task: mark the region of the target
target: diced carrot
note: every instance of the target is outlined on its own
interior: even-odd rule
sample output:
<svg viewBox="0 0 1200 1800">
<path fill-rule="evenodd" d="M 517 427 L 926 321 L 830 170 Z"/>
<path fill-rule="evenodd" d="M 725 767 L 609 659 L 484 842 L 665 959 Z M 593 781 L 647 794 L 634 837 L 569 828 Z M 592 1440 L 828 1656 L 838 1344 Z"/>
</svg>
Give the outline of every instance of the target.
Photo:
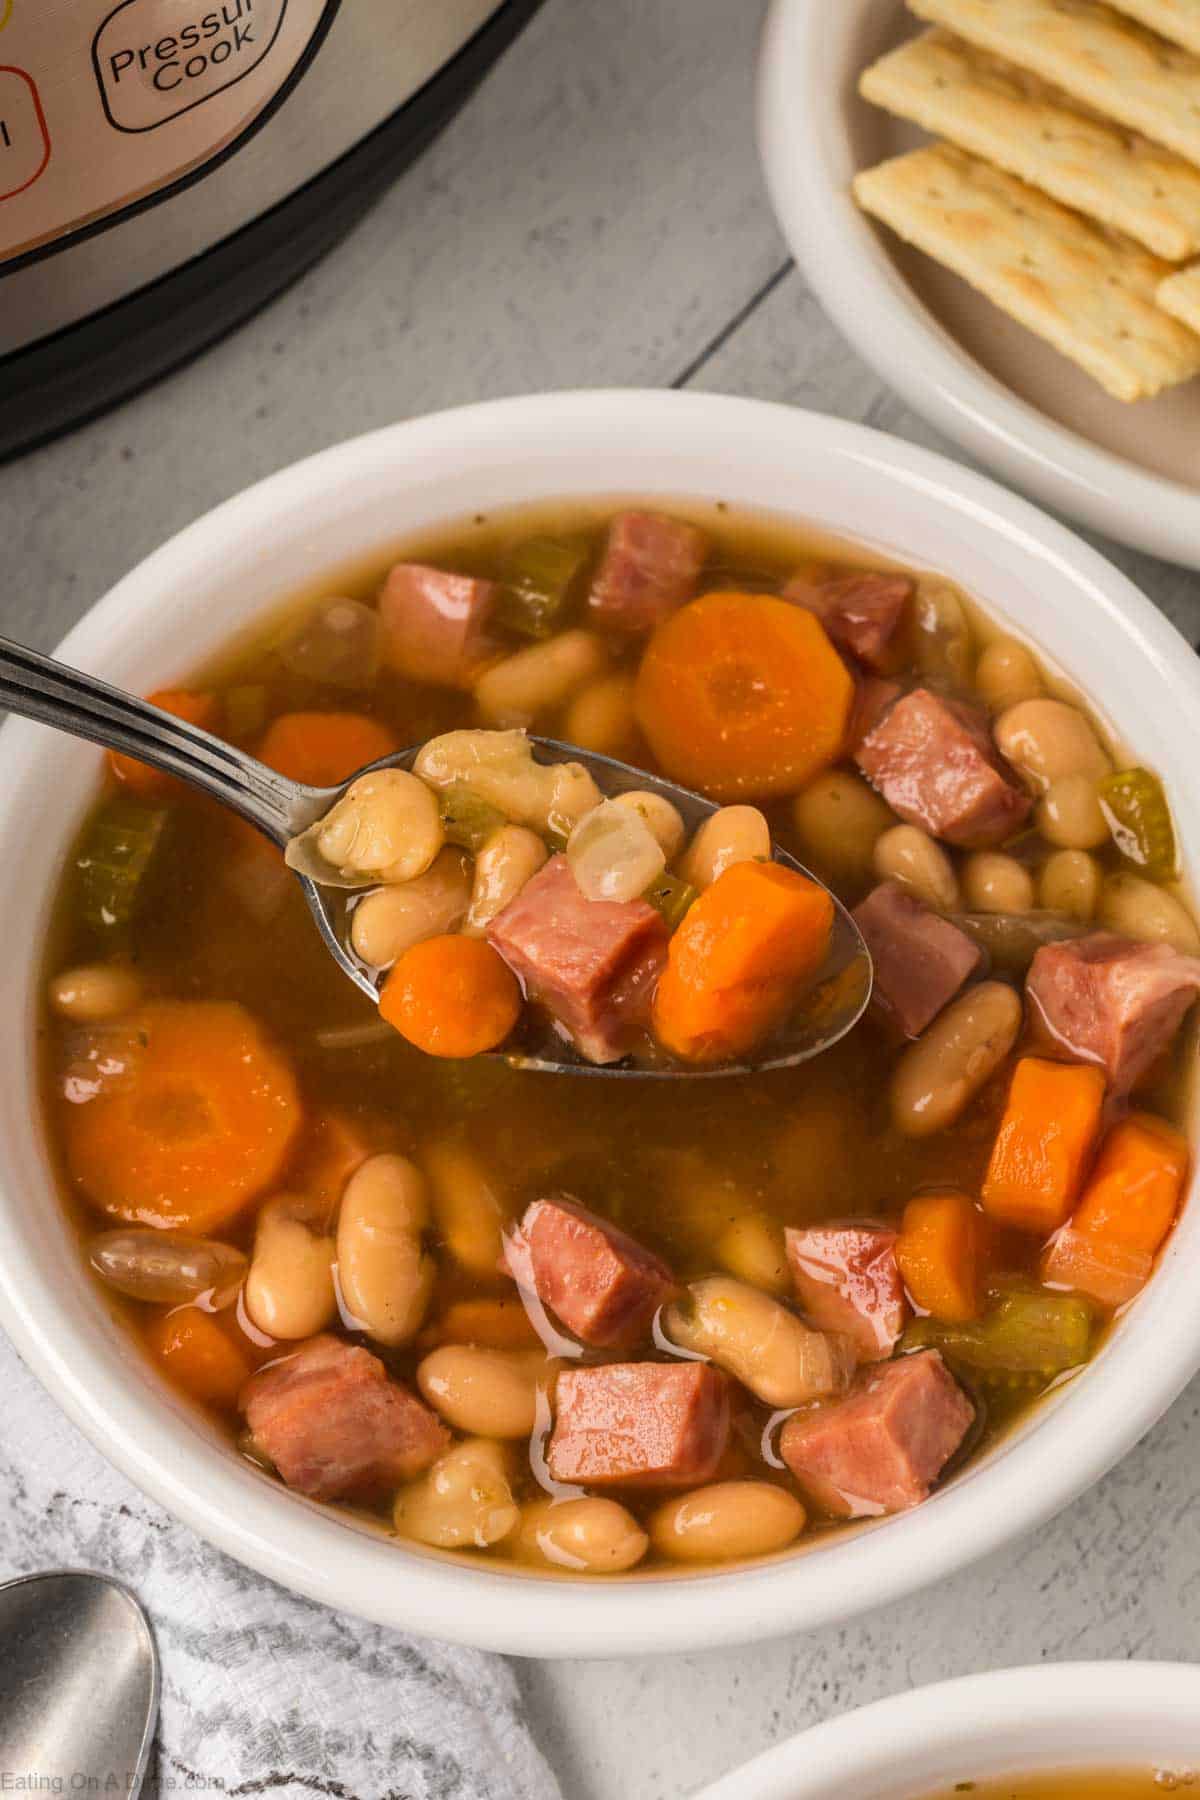
<svg viewBox="0 0 1200 1800">
<path fill-rule="evenodd" d="M 422 941 L 405 952 L 393 967 L 380 994 L 379 1014 L 409 1041 L 429 1055 L 454 1059 L 468 1058 L 496 1047 L 510 1034 L 521 1012 L 522 996 L 518 981 L 501 957 L 485 940 L 450 933 Z"/>
<path fill-rule="evenodd" d="M 301 1137 L 288 1179 L 289 1188 L 311 1195 L 332 1211 L 340 1200 L 343 1189 L 358 1167 L 372 1155 L 388 1146 L 388 1135 L 375 1120 L 365 1123 L 338 1109 L 331 1108 L 319 1114 L 308 1123 Z"/>
<path fill-rule="evenodd" d="M 395 753 L 402 747 L 391 731 L 370 716 L 352 713 L 301 712 L 282 715 L 272 722 L 256 751 L 258 758 L 274 770 L 298 782 L 317 787 L 332 787 L 344 782 L 361 767 Z"/>
<path fill-rule="evenodd" d="M 720 1062 L 749 1052 L 782 1020 L 827 955 L 834 914 L 831 898 L 820 886 L 775 863 L 746 862 L 732 865 L 696 900 L 670 942 L 667 966 L 660 979 L 653 1006 L 653 1029 L 663 1046 L 688 1061 Z"/>
<path fill-rule="evenodd" d="M 816 615 L 777 598 L 753 593 L 713 592 L 685 606 L 663 623 L 651 639 L 637 673 L 635 700 L 638 722 L 656 757 L 668 775 L 725 801 L 797 792 L 815 773 L 835 759 L 843 745 L 854 695 L 854 683 Z"/>
<path fill-rule="evenodd" d="M 173 716 L 209 732 L 216 732 L 221 724 L 222 710 L 219 698 L 212 693 L 186 690 L 162 690 L 146 696 L 150 703 Z M 126 754 L 109 751 L 109 762 L 112 773 L 121 784 L 140 797 L 155 799 L 165 798 L 188 791 L 182 783 Z"/>
<path fill-rule="evenodd" d="M 895 1252 L 903 1281 L 916 1307 L 947 1324 L 973 1321 L 982 1309 L 984 1268 L 987 1246 L 987 1224 L 977 1205 L 966 1195 L 953 1190 L 917 1195 L 906 1204 Z"/>
<path fill-rule="evenodd" d="M 1070 1221 L 1047 1248 L 1041 1269 L 1046 1283 L 1074 1288 L 1110 1306 L 1124 1303 L 1143 1287 L 1176 1215 L 1189 1161 L 1186 1138 L 1167 1122 L 1149 1114 L 1134 1114 L 1114 1126 L 1105 1138 L 1091 1176 Z"/>
<path fill-rule="evenodd" d="M 218 1227 L 277 1178 L 285 1166 L 302 1119 L 298 1091 L 290 1065 L 267 1041 L 253 1018 L 237 1003 L 160 1001 L 147 1003 L 122 1022 L 120 1043 L 124 1066 L 103 1083 L 93 1099 L 64 1106 L 64 1123 L 69 1164 L 75 1180 L 96 1207 L 130 1222 L 204 1233 Z"/>
<path fill-rule="evenodd" d="M 150 1351 L 160 1363 L 170 1380 L 194 1399 L 218 1407 L 232 1407 L 252 1372 L 250 1364 L 212 1316 L 193 1306 L 157 1317 L 146 1327 L 145 1336 Z"/>
<path fill-rule="evenodd" d="M 1003 1225 L 1047 1235 L 1063 1224 L 1075 1202 L 1099 1129 L 1105 1091 L 1104 1075 L 1095 1065 L 1059 1063 L 1026 1056 L 1017 1064 L 981 1194 L 986 1214 Z"/>
<path fill-rule="evenodd" d="M 422 1344 L 431 1347 L 441 1344 L 464 1344 L 500 1349 L 536 1348 L 541 1342 L 520 1300 L 512 1295 L 497 1299 L 464 1299 L 450 1303 L 422 1337 Z"/>
</svg>

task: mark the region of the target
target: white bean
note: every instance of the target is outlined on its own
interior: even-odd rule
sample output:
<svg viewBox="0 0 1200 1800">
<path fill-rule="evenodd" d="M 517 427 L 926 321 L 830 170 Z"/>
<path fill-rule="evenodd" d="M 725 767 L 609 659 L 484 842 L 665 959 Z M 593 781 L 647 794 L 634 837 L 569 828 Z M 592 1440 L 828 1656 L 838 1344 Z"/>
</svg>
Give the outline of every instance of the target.
<svg viewBox="0 0 1200 1800">
<path fill-rule="evenodd" d="M 916 659 L 918 667 L 927 674 L 945 677 L 961 687 L 967 684 L 970 671 L 970 634 L 961 594 L 954 585 L 942 577 L 926 576 L 918 581 L 912 604 Z"/>
<path fill-rule="evenodd" d="M 515 1549 L 523 1559 L 569 1570 L 596 1574 L 624 1572 L 637 1564 L 649 1549 L 649 1539 L 631 1513 L 616 1501 L 598 1496 L 563 1500 L 539 1499 L 524 1506 Z"/>
<path fill-rule="evenodd" d="M 316 1334 L 332 1321 L 337 1308 L 333 1276 L 335 1242 L 322 1228 L 322 1207 L 306 1195 L 281 1194 L 267 1201 L 258 1212 L 253 1250 L 244 1288 L 244 1306 L 251 1321 L 259 1330 L 279 1340 L 297 1340 Z"/>
<path fill-rule="evenodd" d="M 351 913 L 350 935 L 353 949 L 364 962 L 379 968 L 389 968 L 406 950 L 428 938 L 456 930 L 466 917 L 473 893 L 470 860 L 458 849 L 445 847 L 425 874 L 400 885 L 383 887 L 360 898 Z"/>
<path fill-rule="evenodd" d="M 735 1218 L 722 1232 L 716 1243 L 717 1262 L 738 1280 L 777 1296 L 785 1296 L 791 1292 L 792 1284 L 786 1256 L 783 1228 L 777 1221 L 764 1214 L 748 1213 Z"/>
<path fill-rule="evenodd" d="M 1033 880 L 1028 870 L 1015 858 L 998 852 L 978 851 L 967 857 L 962 868 L 962 890 L 967 911 L 1015 915 L 1031 911 L 1035 897 Z"/>
<path fill-rule="evenodd" d="M 587 770 L 577 762 L 541 764 L 534 761 L 532 747 L 524 731 L 460 730 L 441 735 L 425 744 L 414 762 L 414 772 L 440 792 L 461 782 L 483 801 L 497 808 L 509 821 L 530 826 L 540 833 L 554 832 L 566 838 L 576 822 L 601 802 L 603 795 Z"/>
<path fill-rule="evenodd" d="M 1095 778 L 1091 774 L 1078 773 L 1063 776 L 1053 782 L 1039 802 L 1035 812 L 1035 822 L 1040 833 L 1050 843 L 1067 849 L 1085 850 L 1099 847 L 1109 841 L 1110 832 L 1101 807 Z"/>
<path fill-rule="evenodd" d="M 785 1488 L 765 1481 L 735 1480 L 705 1485 L 664 1503 L 651 1516 L 648 1529 L 651 1541 L 659 1553 L 679 1562 L 704 1563 L 746 1559 L 782 1550 L 800 1534 L 806 1522 L 805 1509 Z"/>
<path fill-rule="evenodd" d="M 526 827 L 506 824 L 490 836 L 476 857 L 471 898 L 464 929 L 468 935 L 482 936 L 489 925 L 520 892 L 548 859 L 548 851 L 542 839 Z"/>
<path fill-rule="evenodd" d="M 630 808 L 639 814 L 659 844 L 668 863 L 673 862 L 681 847 L 685 836 L 685 824 L 677 808 L 666 798 L 648 790 L 633 790 L 613 797 L 614 806 Z"/>
<path fill-rule="evenodd" d="M 430 1220 L 424 1179 L 414 1164 L 398 1154 L 380 1154 L 363 1162 L 344 1188 L 337 1232 L 337 1274 L 344 1308 L 358 1327 L 384 1345 L 397 1346 L 409 1342 L 419 1329 L 431 1295 L 436 1272 L 434 1261 L 424 1252 L 422 1236 Z"/>
<path fill-rule="evenodd" d="M 1035 792 L 1045 792 L 1052 784 L 1069 775 L 1086 775 L 1097 781 L 1111 770 L 1110 760 L 1087 717 L 1077 708 L 1058 699 L 1036 698 L 1020 702 L 1003 713 L 995 723 L 994 734 L 998 748 Z"/>
<path fill-rule="evenodd" d="M 865 881 L 870 874 L 877 840 L 896 822 L 894 813 L 862 777 L 846 770 L 829 770 L 811 780 L 792 802 L 792 815 L 803 858 L 836 880 Z"/>
<path fill-rule="evenodd" d="M 1095 859 L 1084 850 L 1062 849 L 1049 856 L 1040 871 L 1038 894 L 1040 907 L 1050 912 L 1062 914 L 1081 923 L 1087 923 L 1094 917 L 1099 901 L 1102 882 L 1101 868 Z"/>
<path fill-rule="evenodd" d="M 130 969 L 116 963 L 79 966 L 66 970 L 53 978 L 49 985 L 49 1002 L 56 1012 L 76 1023 L 88 1024 L 104 1022 L 132 1010 L 142 998 L 142 985 L 138 976 Z"/>
<path fill-rule="evenodd" d="M 590 752 L 627 761 L 637 750 L 638 736 L 634 704 L 634 680 L 629 674 L 617 673 L 594 682 L 578 693 L 568 708 L 562 726 L 563 740 Z"/>
<path fill-rule="evenodd" d="M 1135 875 L 1122 873 L 1109 876 L 1103 884 L 1098 909 L 1100 924 L 1107 929 L 1141 941 L 1166 943 L 1187 954 L 1200 953 L 1200 933 L 1190 914 L 1178 900 L 1164 888 Z"/>
<path fill-rule="evenodd" d="M 436 794 L 416 776 L 400 768 L 387 768 L 359 777 L 320 823 L 314 834 L 317 851 L 327 864 L 345 878 L 358 877 L 402 883 L 421 875 L 429 868 L 443 844 L 444 836 Z"/>
<path fill-rule="evenodd" d="M 929 834 L 912 825 L 896 825 L 879 837 L 874 847 L 874 871 L 881 881 L 893 881 L 936 911 L 956 911 L 960 903 L 958 880 L 953 865 L 945 852 Z"/>
<path fill-rule="evenodd" d="M 771 853 L 770 829 L 764 816 L 757 808 L 747 805 L 732 805 L 718 809 L 700 825 L 679 862 L 679 873 L 682 879 L 701 890 L 713 884 L 726 869 L 738 863 L 769 858 Z"/>
<path fill-rule="evenodd" d="M 219 1311 L 235 1301 L 246 1274 L 247 1258 L 237 1247 L 214 1240 L 190 1237 L 180 1233 L 144 1227 L 129 1227 L 96 1235 L 88 1245 L 89 1263 L 109 1285 L 132 1299 L 174 1306 L 205 1297 L 209 1306 Z"/>
<path fill-rule="evenodd" d="M 550 1365 L 543 1351 L 508 1351 L 458 1344 L 440 1346 L 423 1359 L 417 1370 L 417 1385 L 427 1401 L 453 1428 L 468 1434 L 507 1439 L 528 1438 L 535 1424 L 538 1381 Z"/>
<path fill-rule="evenodd" d="M 727 1277 L 713 1276 L 690 1284 L 687 1294 L 667 1307 L 663 1322 L 667 1338 L 685 1350 L 708 1357 L 731 1373 L 756 1396 L 772 1407 L 793 1406 L 841 1392 L 853 1367 L 853 1353 L 843 1339 L 811 1329 L 779 1301 L 755 1287 Z"/>
<path fill-rule="evenodd" d="M 1001 637 L 989 644 L 980 655 L 976 668 L 974 685 L 979 695 L 991 711 L 1000 713 L 1023 701 L 1041 697 L 1044 692 L 1044 684 L 1035 659 L 1025 645 L 1010 637 Z"/>
<path fill-rule="evenodd" d="M 447 1253 L 464 1269 L 480 1279 L 495 1280 L 500 1272 L 503 1247 L 502 1232 L 509 1214 L 491 1166 L 467 1145 L 447 1140 L 429 1142 L 421 1151 L 421 1162 L 428 1180 L 438 1238 Z"/>
<path fill-rule="evenodd" d="M 504 1446 L 482 1438 L 471 1438 L 447 1450 L 418 1481 L 400 1490 L 393 1507 L 396 1531 L 436 1548 L 487 1548 L 512 1535 L 520 1521 L 520 1510 L 512 1495 L 510 1457 Z"/>
<path fill-rule="evenodd" d="M 586 686 L 598 679 L 608 668 L 608 653 L 601 638 L 581 629 L 573 629 L 519 651 L 485 671 L 475 686 L 475 698 L 481 714 L 490 724 L 502 727 L 530 726 L 538 717 L 561 707 Z"/>
<path fill-rule="evenodd" d="M 924 1034 L 903 1053 L 896 1066 L 891 1086 L 891 1109 L 894 1125 L 907 1137 L 925 1137 L 947 1128 L 960 1116 L 972 1098 L 1001 1065 L 1015 1043 L 1023 1019 L 1022 1002 L 1013 988 L 991 980 L 968 989 L 929 1026 Z"/>
</svg>

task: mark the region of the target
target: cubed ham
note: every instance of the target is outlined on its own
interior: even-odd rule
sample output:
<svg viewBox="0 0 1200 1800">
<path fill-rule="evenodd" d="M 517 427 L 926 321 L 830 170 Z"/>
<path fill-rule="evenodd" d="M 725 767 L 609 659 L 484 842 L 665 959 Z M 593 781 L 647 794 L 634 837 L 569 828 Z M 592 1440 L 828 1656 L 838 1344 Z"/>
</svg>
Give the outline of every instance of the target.
<svg viewBox="0 0 1200 1800">
<path fill-rule="evenodd" d="M 415 563 L 398 563 L 388 573 L 379 604 L 384 662 L 400 675 L 417 682 L 469 689 L 498 651 L 487 630 L 498 589 L 494 582 Z"/>
<path fill-rule="evenodd" d="M 1200 989 L 1200 960 L 1164 944 L 1149 944 L 1103 932 L 1041 947 L 1035 956 L 1027 978 L 1027 994 L 1036 1031 L 1073 1058 L 1100 1063 L 1107 1072 L 1111 1095 L 1126 1095 L 1167 1049 Z"/>
<path fill-rule="evenodd" d="M 1026 817 L 1032 804 L 994 749 L 984 716 L 973 708 L 918 687 L 897 701 L 853 753 L 858 766 L 900 817 L 955 845 L 974 848 L 997 844 L 1011 835 Z"/>
<path fill-rule="evenodd" d="M 888 666 L 891 645 L 914 586 L 910 577 L 882 572 L 865 571 L 814 582 L 801 575 L 783 589 L 783 597 L 810 610 L 821 619 L 831 640 L 868 668 L 879 672 Z"/>
<path fill-rule="evenodd" d="M 871 1362 L 889 1357 L 906 1323 L 907 1303 L 895 1253 L 897 1234 L 886 1228 L 852 1224 L 786 1230 L 786 1246 L 796 1297 L 809 1318 L 822 1330 L 842 1333 L 852 1340 L 860 1361 Z"/>
<path fill-rule="evenodd" d="M 899 698 L 903 690 L 899 682 L 873 675 L 857 679 L 845 743 L 846 752 L 852 756 L 864 739 L 875 729 L 889 709 Z"/>
<path fill-rule="evenodd" d="M 625 1055 L 647 1023 L 654 990 L 667 958 L 668 932 L 661 915 L 645 901 L 591 901 L 580 891 L 565 855 L 553 856 L 488 927 L 487 938 L 520 979 L 528 999 L 544 1007 L 562 1031 L 591 1062 L 609 1063 Z"/>
<path fill-rule="evenodd" d="M 691 1361 L 684 1363 L 621 1363 L 566 1369 L 557 1377 L 555 1398 L 556 1418 L 548 1449 L 548 1467 L 553 1480 L 597 1486 L 627 1483 L 655 1487 L 687 1486 L 709 1480 L 716 1471 L 727 1442 L 730 1419 L 729 1380 L 710 1365 Z"/>
<path fill-rule="evenodd" d="M 588 1345 L 605 1348 L 630 1347 L 647 1337 L 654 1313 L 675 1290 L 674 1279 L 668 1265 L 621 1230 L 563 1195 L 531 1202 L 517 1227 L 508 1237 L 505 1248 L 507 1267 L 519 1285 L 535 1293 L 570 1333 Z"/>
<path fill-rule="evenodd" d="M 779 1444 L 781 1456 L 812 1502 L 833 1517 L 856 1518 L 903 1511 L 924 1501 L 948 1460 L 960 1446 L 974 1419 L 974 1410 L 934 1349 L 902 1357 L 864 1375 L 845 1399 L 793 1415 L 784 1425 Z"/>
<path fill-rule="evenodd" d="M 619 514 L 611 524 L 601 562 L 588 595 L 588 610 L 593 622 L 601 628 L 626 633 L 639 633 L 651 629 L 693 596 L 707 552 L 707 538 L 696 527 L 657 513 L 630 511 Z"/>
<path fill-rule="evenodd" d="M 323 1334 L 302 1344 L 293 1353 L 256 1373 L 244 1388 L 239 1402 L 255 1441 L 290 1486 L 315 1499 L 364 1499 L 385 1493 L 427 1468 L 450 1442 L 446 1428 L 415 1394 L 388 1374 L 382 1362 L 365 1349 Z"/>
<path fill-rule="evenodd" d="M 873 1006 L 906 1036 L 916 1038 L 977 970 L 983 954 L 964 932 L 890 881 L 877 887 L 852 913 L 874 962 Z"/>
</svg>

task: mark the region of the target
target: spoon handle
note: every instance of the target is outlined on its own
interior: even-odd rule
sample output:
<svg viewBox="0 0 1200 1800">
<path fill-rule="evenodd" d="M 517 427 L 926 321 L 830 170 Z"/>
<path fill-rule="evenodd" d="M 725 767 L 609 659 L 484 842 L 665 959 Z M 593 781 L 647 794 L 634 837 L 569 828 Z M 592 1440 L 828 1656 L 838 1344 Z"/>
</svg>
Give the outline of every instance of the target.
<svg viewBox="0 0 1200 1800">
<path fill-rule="evenodd" d="M 6 638 L 0 637 L 0 707 L 127 755 L 188 783 L 239 814 L 281 847 L 294 832 L 293 816 L 306 791 L 240 750 L 138 698 Z"/>
</svg>

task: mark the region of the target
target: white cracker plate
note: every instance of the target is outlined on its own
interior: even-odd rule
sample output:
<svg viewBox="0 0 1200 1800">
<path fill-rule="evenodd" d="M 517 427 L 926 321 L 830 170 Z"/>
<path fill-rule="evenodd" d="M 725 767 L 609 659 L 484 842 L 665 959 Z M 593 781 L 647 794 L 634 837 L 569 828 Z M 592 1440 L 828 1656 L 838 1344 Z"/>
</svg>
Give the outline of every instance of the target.
<svg viewBox="0 0 1200 1800">
<path fill-rule="evenodd" d="M 898 0 L 773 0 L 765 30 L 759 76 L 759 138 L 769 190 L 784 234 L 815 293 L 853 346 L 910 405 L 997 473 L 1060 511 L 1113 538 L 1189 567 L 1200 568 L 1200 379 L 1131 406 L 1112 400 L 1083 373 L 952 275 L 859 214 L 849 186 L 855 172 L 924 141 L 920 132 L 863 101 L 856 90 L 864 66 L 920 27 Z"/>
</svg>

